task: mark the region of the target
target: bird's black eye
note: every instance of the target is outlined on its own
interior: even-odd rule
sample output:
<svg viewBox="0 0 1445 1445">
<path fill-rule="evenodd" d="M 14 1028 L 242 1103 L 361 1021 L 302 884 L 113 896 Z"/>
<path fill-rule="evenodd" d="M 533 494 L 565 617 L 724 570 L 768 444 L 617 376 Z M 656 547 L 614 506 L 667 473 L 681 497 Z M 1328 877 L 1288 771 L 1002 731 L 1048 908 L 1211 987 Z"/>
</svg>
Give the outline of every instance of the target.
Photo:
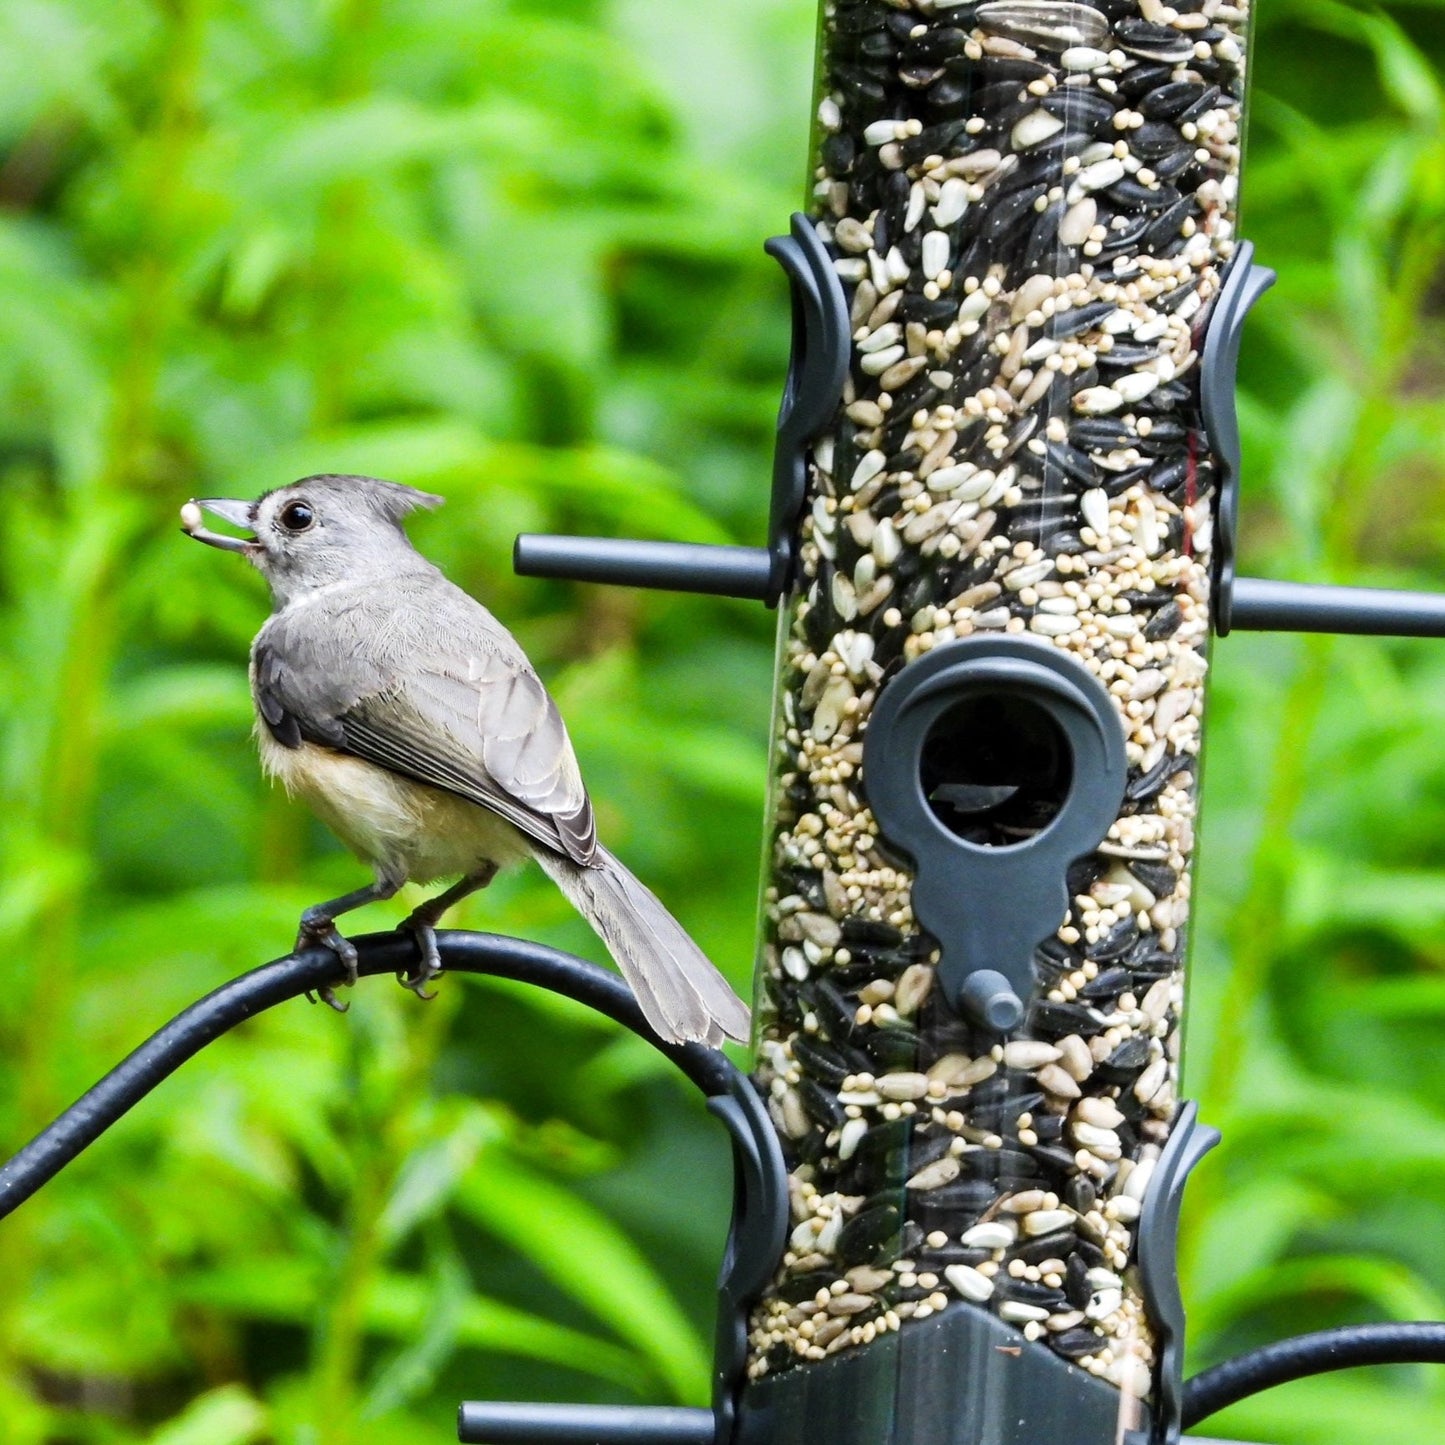
<svg viewBox="0 0 1445 1445">
<path fill-rule="evenodd" d="M 304 501 L 296 501 L 289 504 L 281 511 L 279 519 L 284 527 L 291 532 L 298 533 L 306 530 L 313 524 L 315 517 L 313 509 Z"/>
</svg>

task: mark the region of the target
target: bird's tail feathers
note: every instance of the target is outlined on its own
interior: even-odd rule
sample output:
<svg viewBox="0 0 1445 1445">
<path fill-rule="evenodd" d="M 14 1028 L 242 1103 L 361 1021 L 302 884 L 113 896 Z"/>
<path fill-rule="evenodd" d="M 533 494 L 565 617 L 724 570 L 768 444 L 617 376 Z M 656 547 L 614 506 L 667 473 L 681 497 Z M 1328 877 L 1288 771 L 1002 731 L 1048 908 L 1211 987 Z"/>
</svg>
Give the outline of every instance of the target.
<svg viewBox="0 0 1445 1445">
<path fill-rule="evenodd" d="M 596 866 L 583 866 L 554 853 L 537 850 L 537 861 L 602 938 L 633 991 L 649 1024 L 662 1038 L 675 1043 L 699 1041 L 717 1048 L 726 1036 L 743 1043 L 749 1039 L 750 1011 L 707 957 L 651 891 L 608 851 L 598 848 Z"/>
</svg>

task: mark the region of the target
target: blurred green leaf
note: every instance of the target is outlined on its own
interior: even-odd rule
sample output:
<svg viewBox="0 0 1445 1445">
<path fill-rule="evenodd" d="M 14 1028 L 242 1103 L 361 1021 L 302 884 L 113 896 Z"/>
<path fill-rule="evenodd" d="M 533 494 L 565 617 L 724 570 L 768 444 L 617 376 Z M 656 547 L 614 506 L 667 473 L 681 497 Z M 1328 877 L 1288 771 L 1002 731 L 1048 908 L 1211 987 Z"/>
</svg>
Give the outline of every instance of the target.
<svg viewBox="0 0 1445 1445">
<path fill-rule="evenodd" d="M 651 1360 L 678 1400 L 696 1402 L 706 1398 L 711 1367 L 705 1347 L 666 1289 L 629 1241 L 605 1217 L 543 1175 L 493 1149 L 461 1188 L 462 1209 L 537 1264 L 556 1284 Z"/>
<path fill-rule="evenodd" d="M 422 1220 L 429 1217 L 449 1201 L 465 1177 L 476 1167 L 484 1149 L 502 1138 L 503 1128 L 487 1110 L 476 1106 L 462 1106 L 454 1123 L 439 1137 L 426 1140 L 400 1167 L 393 1192 L 377 1224 L 381 1234 L 390 1244 L 400 1239 Z"/>
<path fill-rule="evenodd" d="M 383 1416 L 433 1389 L 438 1372 L 460 1343 L 470 1290 L 463 1264 L 451 1249 L 439 1252 L 433 1272 L 433 1293 L 421 1331 L 379 1370 L 358 1412 L 362 1421 Z"/>
<path fill-rule="evenodd" d="M 237 1385 L 216 1389 L 198 1399 L 177 1418 L 169 1422 L 150 1437 L 151 1445 L 249 1445 L 264 1438 L 267 1432 L 267 1412 L 263 1405 Z"/>
</svg>

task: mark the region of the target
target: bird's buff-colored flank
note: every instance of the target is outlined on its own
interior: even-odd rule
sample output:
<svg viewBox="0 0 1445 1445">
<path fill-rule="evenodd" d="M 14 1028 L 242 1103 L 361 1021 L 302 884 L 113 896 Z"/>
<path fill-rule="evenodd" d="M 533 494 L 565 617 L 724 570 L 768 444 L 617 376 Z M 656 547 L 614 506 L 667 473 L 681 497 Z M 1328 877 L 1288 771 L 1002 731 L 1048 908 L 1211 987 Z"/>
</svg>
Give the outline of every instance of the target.
<svg viewBox="0 0 1445 1445">
<path fill-rule="evenodd" d="M 258 721 L 256 733 L 263 771 L 283 784 L 289 795 L 300 798 L 357 855 L 369 861 L 383 861 L 405 873 L 409 882 L 426 883 L 469 873 L 479 858 L 489 858 L 504 867 L 530 856 L 524 836 L 497 815 L 444 790 L 416 783 L 336 750 L 304 742 L 292 750 L 278 744 L 263 723 Z"/>
</svg>

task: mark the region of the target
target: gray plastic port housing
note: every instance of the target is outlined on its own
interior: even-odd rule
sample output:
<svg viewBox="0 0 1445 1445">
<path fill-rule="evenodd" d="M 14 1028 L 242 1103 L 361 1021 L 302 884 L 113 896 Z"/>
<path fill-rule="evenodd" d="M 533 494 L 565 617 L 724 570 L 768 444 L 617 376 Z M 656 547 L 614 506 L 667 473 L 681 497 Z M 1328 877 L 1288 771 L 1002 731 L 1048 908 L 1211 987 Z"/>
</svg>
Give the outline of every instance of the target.
<svg viewBox="0 0 1445 1445">
<path fill-rule="evenodd" d="M 1035 947 L 1062 923 L 1068 904 L 1066 877 L 1069 866 L 1097 846 L 1120 811 L 1126 782 L 1125 738 L 1114 702 L 1099 681 L 1079 663 L 1049 643 L 1009 636 L 964 638 L 941 645 L 907 666 L 884 690 L 869 722 L 864 745 L 863 784 L 886 844 L 914 865 L 913 907 L 918 921 L 940 944 L 939 980 L 951 1002 L 981 1026 L 1003 1034 L 1017 1026 L 1033 985 L 1032 962 Z M 1067 775 L 1051 821 L 1010 846 L 990 846 L 972 841 L 944 822 L 924 780 L 923 756 L 936 727 L 969 703 L 1020 704 L 1051 721 L 1067 751 Z M 984 799 L 995 790 L 985 781 L 972 786 Z"/>
</svg>

